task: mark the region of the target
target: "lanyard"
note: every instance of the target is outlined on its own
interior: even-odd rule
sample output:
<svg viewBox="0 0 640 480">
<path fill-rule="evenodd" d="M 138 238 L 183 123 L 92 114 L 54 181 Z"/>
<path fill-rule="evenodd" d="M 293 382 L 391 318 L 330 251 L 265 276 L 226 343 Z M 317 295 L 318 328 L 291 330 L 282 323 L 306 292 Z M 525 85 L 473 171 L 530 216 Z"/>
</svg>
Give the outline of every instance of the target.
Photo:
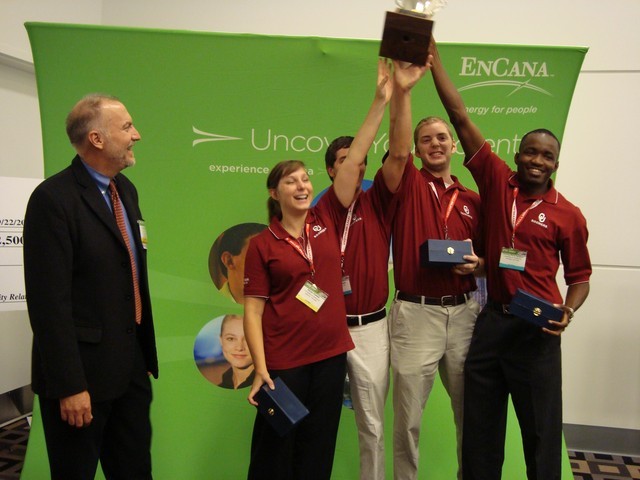
<svg viewBox="0 0 640 480">
<path fill-rule="evenodd" d="M 452 195 L 447 208 L 444 215 L 443 220 L 444 235 L 444 239 L 449 239 L 448 234 L 448 220 L 452 211 L 454 207 L 459 194 L 459 190 L 457 188 Z M 431 181 L 430 185 L 436 196 L 439 200 L 439 197 L 436 188 Z"/>
<path fill-rule="evenodd" d="M 355 204 L 355 200 L 350 206 L 348 210 L 341 240 L 341 251 L 340 249 L 341 257 L 341 269 L 344 274 L 344 264 L 345 254 L 349 233 L 354 208 Z"/>
<path fill-rule="evenodd" d="M 315 266 L 314 266 L 312 249 L 311 247 L 309 234 L 310 224 L 306 222 L 305 226 L 305 230 L 303 234 L 303 244 L 305 244 L 305 251 L 298 242 L 293 240 L 289 237 L 285 238 L 285 239 L 310 265 L 312 279 L 314 277 L 315 271 Z M 304 241 L 306 236 L 306 242 Z"/>
<path fill-rule="evenodd" d="M 517 229 L 524 219 L 528 212 L 532 210 L 538 206 L 544 200 L 540 199 L 537 200 L 523 212 L 518 217 L 517 213 L 516 198 L 519 192 L 519 188 L 515 187 L 513 191 L 513 200 L 511 217 L 512 229 L 512 233 L 511 244 L 512 248 L 515 248 L 515 237 Z"/>
</svg>

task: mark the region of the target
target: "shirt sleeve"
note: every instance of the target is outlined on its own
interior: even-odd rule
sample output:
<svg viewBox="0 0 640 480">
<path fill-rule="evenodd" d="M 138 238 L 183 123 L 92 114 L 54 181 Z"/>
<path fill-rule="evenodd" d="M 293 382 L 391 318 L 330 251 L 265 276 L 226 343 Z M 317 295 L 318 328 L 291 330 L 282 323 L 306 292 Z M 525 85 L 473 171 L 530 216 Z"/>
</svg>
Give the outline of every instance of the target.
<svg viewBox="0 0 640 480">
<path fill-rule="evenodd" d="M 396 192 L 391 192 L 385 184 L 382 169 L 380 169 L 376 172 L 370 192 L 367 192 L 371 197 L 373 207 L 380 221 L 390 225 L 399 204 L 399 200 L 406 189 L 407 178 L 411 169 L 409 163 L 406 164 L 400 184 Z"/>
<path fill-rule="evenodd" d="M 560 241 L 560 251 L 564 272 L 565 281 L 567 285 L 588 282 L 592 271 L 589 252 L 587 247 L 588 235 L 588 231 L 585 218 L 577 207 L 575 207 L 575 215 L 573 215 L 574 220 L 567 228 L 562 230 Z"/>
<path fill-rule="evenodd" d="M 492 187 L 498 179 L 508 178 L 513 173 L 509 166 L 493 152 L 489 143 L 486 142 L 471 158 L 465 160 L 464 164 L 468 169 L 472 175 L 479 189 L 480 196 L 483 197 L 490 193 Z"/>
</svg>

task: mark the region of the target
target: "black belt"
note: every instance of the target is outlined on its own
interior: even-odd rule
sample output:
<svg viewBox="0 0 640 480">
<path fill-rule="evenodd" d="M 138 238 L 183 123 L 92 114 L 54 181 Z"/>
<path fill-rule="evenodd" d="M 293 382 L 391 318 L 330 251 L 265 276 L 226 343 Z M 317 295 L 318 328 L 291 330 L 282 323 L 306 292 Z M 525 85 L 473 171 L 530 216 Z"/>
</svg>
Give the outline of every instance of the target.
<svg viewBox="0 0 640 480">
<path fill-rule="evenodd" d="M 428 297 L 416 295 L 412 295 L 397 291 L 396 294 L 396 299 L 424 305 L 436 305 L 444 307 L 456 306 L 467 302 L 470 297 L 468 293 L 457 295 L 448 295 L 440 297 Z"/>
<path fill-rule="evenodd" d="M 362 315 L 347 315 L 347 324 L 349 327 L 366 325 L 381 319 L 386 316 L 386 309 L 382 308 L 381 310 L 371 313 Z"/>
<path fill-rule="evenodd" d="M 509 304 L 505 304 L 499 303 L 488 299 L 487 304 L 488 306 L 493 309 L 504 314 L 511 315 L 512 315 L 510 311 L 510 306 Z"/>
</svg>

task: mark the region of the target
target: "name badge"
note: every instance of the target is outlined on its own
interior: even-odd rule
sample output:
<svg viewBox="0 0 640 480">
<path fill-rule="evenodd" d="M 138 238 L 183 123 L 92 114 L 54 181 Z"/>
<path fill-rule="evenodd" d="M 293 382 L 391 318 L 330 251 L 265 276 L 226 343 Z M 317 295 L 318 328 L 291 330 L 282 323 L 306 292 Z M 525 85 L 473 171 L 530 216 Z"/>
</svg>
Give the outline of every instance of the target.
<svg viewBox="0 0 640 480">
<path fill-rule="evenodd" d="M 350 284 L 350 280 L 348 275 L 344 275 L 342 278 L 342 287 L 343 293 L 344 295 L 348 295 L 352 293 L 352 289 Z"/>
<path fill-rule="evenodd" d="M 308 279 L 296 296 L 296 298 L 315 312 L 319 310 L 328 297 L 328 294 L 322 290 Z"/>
<path fill-rule="evenodd" d="M 140 236 L 143 248 L 146 250 L 147 248 L 147 233 L 144 220 L 138 220 L 137 223 L 138 223 Z"/>
<path fill-rule="evenodd" d="M 520 271 L 524 271 L 526 262 L 527 252 L 511 248 L 504 247 L 502 250 L 499 263 L 499 267 L 502 268 L 511 269 Z"/>
</svg>

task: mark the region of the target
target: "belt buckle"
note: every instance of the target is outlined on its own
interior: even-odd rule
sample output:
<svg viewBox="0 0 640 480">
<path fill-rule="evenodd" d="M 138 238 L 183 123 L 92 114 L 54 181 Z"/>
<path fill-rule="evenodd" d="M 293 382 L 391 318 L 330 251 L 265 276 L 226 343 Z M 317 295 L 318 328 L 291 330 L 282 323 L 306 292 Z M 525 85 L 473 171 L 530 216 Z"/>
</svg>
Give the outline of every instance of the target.
<svg viewBox="0 0 640 480">
<path fill-rule="evenodd" d="M 511 315 L 510 309 L 508 304 L 502 304 L 501 307 L 503 314 L 506 314 Z"/>
<path fill-rule="evenodd" d="M 455 306 L 455 296 L 453 295 L 445 295 L 447 296 L 442 296 L 440 300 L 440 306 L 442 307 L 446 307 Z"/>
</svg>

